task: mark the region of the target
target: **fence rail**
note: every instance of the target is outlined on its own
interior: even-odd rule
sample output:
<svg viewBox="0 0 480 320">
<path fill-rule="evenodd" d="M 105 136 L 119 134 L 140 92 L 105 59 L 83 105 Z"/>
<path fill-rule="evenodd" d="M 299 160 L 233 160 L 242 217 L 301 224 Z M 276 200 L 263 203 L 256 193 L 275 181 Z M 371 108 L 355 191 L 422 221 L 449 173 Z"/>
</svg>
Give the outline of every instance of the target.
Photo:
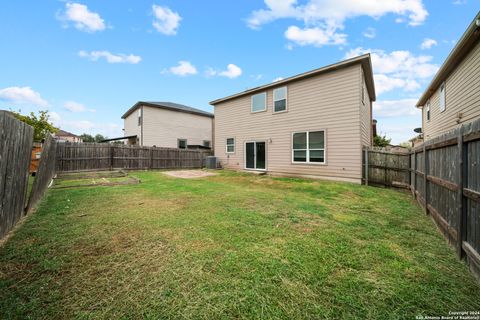
<svg viewBox="0 0 480 320">
<path fill-rule="evenodd" d="M 409 188 L 414 196 L 424 209 L 426 214 L 430 214 L 447 240 L 454 246 L 460 259 L 465 258 L 476 276 L 480 278 L 480 130 L 480 120 L 476 120 L 429 141 L 407 154 L 402 154 L 368 149 L 364 150 L 364 180 L 366 184 L 370 183 L 388 186 L 404 186 Z"/>
<path fill-rule="evenodd" d="M 0 111 L 0 239 L 6 234 L 24 214 L 28 181 L 29 166 L 33 141 L 33 128 L 18 120 L 11 116 L 6 111 Z"/>
<path fill-rule="evenodd" d="M 115 144 L 95 143 L 57 143 L 56 152 L 56 172 L 63 172 L 87 171 L 100 170 L 125 169 L 163 169 L 186 168 L 199 168 L 203 167 L 205 157 L 211 154 L 210 151 L 186 150 L 171 148 L 149 147 L 131 146 Z"/>
</svg>

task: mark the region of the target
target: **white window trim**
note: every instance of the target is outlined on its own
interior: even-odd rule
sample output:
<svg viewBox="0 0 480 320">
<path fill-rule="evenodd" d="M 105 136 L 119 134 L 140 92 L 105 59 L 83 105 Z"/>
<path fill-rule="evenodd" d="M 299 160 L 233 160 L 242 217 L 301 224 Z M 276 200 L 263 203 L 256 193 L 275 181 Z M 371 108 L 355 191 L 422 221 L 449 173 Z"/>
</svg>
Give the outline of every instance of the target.
<svg viewBox="0 0 480 320">
<path fill-rule="evenodd" d="M 251 113 L 255 113 L 264 112 L 267 110 L 267 92 L 261 92 L 263 93 L 258 93 L 251 96 Z M 264 109 L 255 111 L 253 111 L 253 97 L 258 95 L 264 95 Z"/>
<path fill-rule="evenodd" d="M 266 140 L 253 140 L 249 141 L 245 141 L 244 146 L 244 168 L 245 170 L 258 171 L 267 171 L 268 165 L 267 167 L 268 160 L 267 162 L 268 156 L 268 152 L 267 148 L 268 144 Z M 256 166 L 256 159 L 257 155 L 256 154 L 257 152 L 256 147 L 256 143 L 259 142 L 264 142 L 265 144 L 265 169 L 252 168 L 248 168 L 246 167 L 247 161 L 246 156 L 247 158 L 246 151 L 246 144 L 249 143 L 255 143 L 254 154 L 255 168 Z"/>
<path fill-rule="evenodd" d="M 226 142 L 225 153 L 228 154 L 233 154 L 235 153 L 236 145 L 236 139 L 232 137 L 230 138 L 226 138 Z M 233 145 L 233 151 L 231 152 L 228 151 L 228 146 L 232 146 Z M 228 139 L 233 139 L 233 144 L 229 144 L 228 143 Z"/>
<path fill-rule="evenodd" d="M 446 86 L 445 82 L 442 82 L 439 87 L 439 109 L 441 113 L 446 111 Z M 443 97 L 443 108 L 442 110 L 442 105 L 441 100 L 442 102 L 442 95 Z M 442 92 L 442 85 L 443 87 L 443 95 Z"/>
<path fill-rule="evenodd" d="M 325 129 L 316 129 L 312 130 L 308 130 L 292 132 L 291 135 L 291 163 L 293 164 L 312 165 L 327 165 L 327 130 Z M 309 133 L 312 132 L 318 132 L 323 130 L 324 134 L 324 148 L 309 149 Z M 293 146 L 293 135 L 299 133 L 307 133 L 306 142 L 307 140 L 307 149 L 294 149 Z M 323 150 L 324 152 L 324 162 L 310 162 L 309 158 L 310 152 L 311 151 L 316 151 L 319 150 Z M 306 160 L 305 162 L 301 161 L 295 161 L 294 158 L 294 151 L 306 151 Z"/>
<path fill-rule="evenodd" d="M 177 141 L 177 147 L 178 149 L 182 149 L 184 150 L 188 149 L 188 140 L 183 138 L 178 138 Z M 185 148 L 180 148 L 180 141 L 185 141 Z"/>
<path fill-rule="evenodd" d="M 273 96 L 272 94 L 273 102 L 273 112 L 274 114 L 279 113 L 287 112 L 288 110 L 288 90 L 287 86 L 282 86 L 284 87 L 280 87 L 273 90 Z M 275 111 L 275 102 L 278 101 L 282 100 L 284 99 L 276 100 L 275 99 L 275 91 L 280 89 L 285 89 L 285 110 L 279 111 Z"/>
</svg>

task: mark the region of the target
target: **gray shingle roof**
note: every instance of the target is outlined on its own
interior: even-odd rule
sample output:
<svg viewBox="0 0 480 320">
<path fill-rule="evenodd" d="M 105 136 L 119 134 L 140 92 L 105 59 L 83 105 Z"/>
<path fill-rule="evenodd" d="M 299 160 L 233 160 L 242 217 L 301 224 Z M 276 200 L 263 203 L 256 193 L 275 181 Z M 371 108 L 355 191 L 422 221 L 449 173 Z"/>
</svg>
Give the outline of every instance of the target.
<svg viewBox="0 0 480 320">
<path fill-rule="evenodd" d="M 180 104 L 171 102 L 159 102 L 143 101 L 139 101 L 126 112 L 121 118 L 124 119 L 133 112 L 140 106 L 144 106 L 155 107 L 165 109 L 182 112 L 200 115 L 214 118 L 214 114 L 195 108 Z"/>
</svg>

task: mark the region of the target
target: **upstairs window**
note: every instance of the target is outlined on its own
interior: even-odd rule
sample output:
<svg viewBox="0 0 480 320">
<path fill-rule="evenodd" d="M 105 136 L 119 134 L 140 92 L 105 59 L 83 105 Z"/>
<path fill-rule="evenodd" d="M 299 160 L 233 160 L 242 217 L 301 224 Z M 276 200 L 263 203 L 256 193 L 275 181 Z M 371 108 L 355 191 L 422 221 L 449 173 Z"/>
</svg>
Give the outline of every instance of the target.
<svg viewBox="0 0 480 320">
<path fill-rule="evenodd" d="M 251 111 L 252 113 L 257 112 L 261 112 L 266 110 L 266 92 L 258 94 L 252 96 L 251 101 Z"/>
<path fill-rule="evenodd" d="M 446 93 L 445 82 L 441 84 L 439 90 L 439 104 L 440 112 L 442 112 L 446 110 Z"/>
<path fill-rule="evenodd" d="M 279 112 L 286 111 L 287 109 L 287 87 L 282 87 L 274 90 L 273 92 L 274 108 L 274 112 Z"/>
<path fill-rule="evenodd" d="M 208 140 L 204 140 L 203 143 L 204 148 L 205 147 L 209 147 L 210 149 L 210 141 Z"/>
<path fill-rule="evenodd" d="M 430 102 L 428 101 L 426 105 L 426 121 L 430 121 Z"/>
<path fill-rule="evenodd" d="M 293 133 L 292 140 L 292 162 L 297 163 L 312 163 L 325 164 L 325 154 L 326 150 L 325 145 L 325 130 L 319 131 L 313 131 L 299 132 Z"/>
<path fill-rule="evenodd" d="M 142 122 L 142 110 L 140 109 L 138 109 L 137 116 L 138 126 L 141 126 Z"/>
<path fill-rule="evenodd" d="M 233 138 L 227 138 L 226 141 L 226 153 L 234 153 L 235 151 L 235 139 Z"/>
<path fill-rule="evenodd" d="M 186 149 L 187 147 L 187 139 L 178 139 L 178 148 L 181 149 Z"/>
</svg>

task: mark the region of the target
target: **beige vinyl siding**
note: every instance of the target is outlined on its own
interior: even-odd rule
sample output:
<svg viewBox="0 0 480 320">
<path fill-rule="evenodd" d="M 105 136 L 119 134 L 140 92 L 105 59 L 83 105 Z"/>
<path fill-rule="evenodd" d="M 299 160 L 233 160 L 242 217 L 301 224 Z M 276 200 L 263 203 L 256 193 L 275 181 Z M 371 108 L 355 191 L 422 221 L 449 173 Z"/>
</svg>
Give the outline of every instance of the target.
<svg viewBox="0 0 480 320">
<path fill-rule="evenodd" d="M 362 103 L 361 90 L 360 93 L 360 105 L 359 109 L 361 122 L 362 144 L 364 146 L 371 146 L 372 144 L 372 105 L 366 84 L 364 75 L 363 70 L 361 70 L 360 91 L 363 86 L 364 92 L 364 103 Z"/>
<path fill-rule="evenodd" d="M 138 110 L 136 110 L 133 112 L 128 116 L 124 119 L 124 136 L 138 135 L 137 136 L 139 145 L 141 142 L 141 126 L 138 125 Z"/>
<path fill-rule="evenodd" d="M 187 139 L 187 144 L 192 145 L 202 145 L 204 140 L 208 140 L 212 142 L 212 118 L 189 113 L 173 111 L 154 107 L 143 106 L 144 113 L 143 124 L 143 145 L 147 146 L 170 147 L 177 148 L 178 139 Z"/>
<path fill-rule="evenodd" d="M 457 119 L 457 112 L 463 113 L 460 124 L 471 121 L 480 117 L 480 41 L 476 45 L 465 58 L 447 78 L 445 82 L 446 90 L 446 110 L 440 113 L 439 102 L 439 87 L 430 98 L 430 121 L 426 121 L 426 108 L 423 108 L 423 124 L 425 139 L 428 140 L 433 138 L 458 126 Z"/>
<path fill-rule="evenodd" d="M 246 141 L 267 141 L 267 171 L 272 174 L 295 175 L 347 180 L 357 182 L 361 182 L 361 138 L 359 112 L 361 66 L 357 65 L 329 73 L 292 82 L 287 84 L 287 112 L 273 113 L 273 88 L 267 90 L 267 108 L 266 112 L 251 113 L 251 95 L 241 96 L 215 105 L 215 153 L 224 167 L 235 169 L 244 169 L 244 150 Z M 291 141 L 293 132 L 325 130 L 326 142 L 326 164 L 292 164 L 292 154 Z M 235 138 L 235 154 L 226 154 L 226 138 Z"/>
</svg>

